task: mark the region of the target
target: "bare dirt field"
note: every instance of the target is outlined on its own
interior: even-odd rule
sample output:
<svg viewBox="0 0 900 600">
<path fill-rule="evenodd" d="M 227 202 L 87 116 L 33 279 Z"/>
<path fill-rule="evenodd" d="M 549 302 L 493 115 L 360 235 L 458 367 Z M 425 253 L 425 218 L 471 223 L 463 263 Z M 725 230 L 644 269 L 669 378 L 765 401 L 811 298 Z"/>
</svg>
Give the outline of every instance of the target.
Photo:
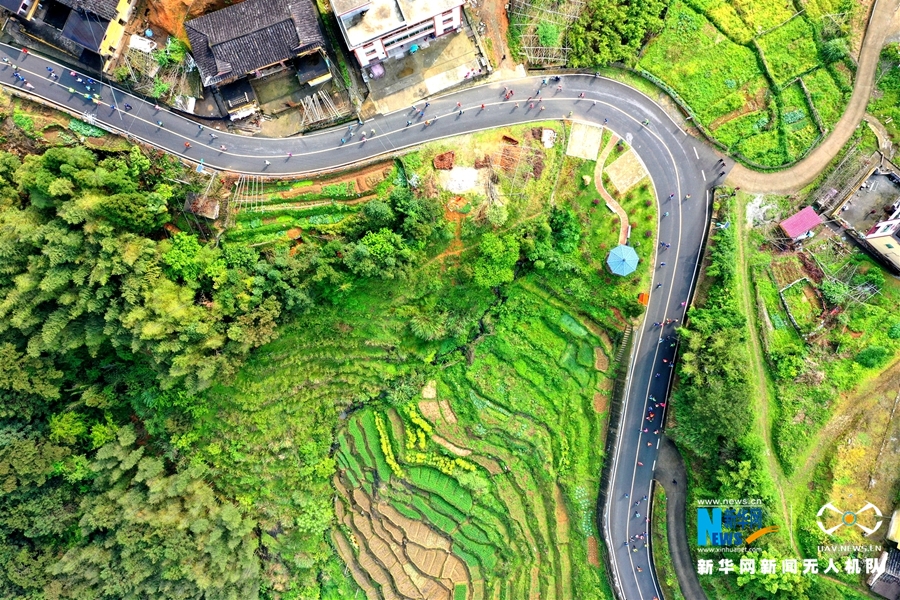
<svg viewBox="0 0 900 600">
<path fill-rule="evenodd" d="M 158 35 L 159 29 L 184 41 L 188 40 L 182 22 L 219 9 L 235 3 L 228 0 L 141 0 L 138 4 L 134 13 L 136 19 L 140 19 L 142 27 L 151 27 Z M 161 43 L 165 43 L 164 38 Z"/>
<path fill-rule="evenodd" d="M 624 194 L 642 179 L 648 175 L 632 150 L 630 149 L 604 169 L 609 177 L 612 184 L 620 194 Z"/>
</svg>

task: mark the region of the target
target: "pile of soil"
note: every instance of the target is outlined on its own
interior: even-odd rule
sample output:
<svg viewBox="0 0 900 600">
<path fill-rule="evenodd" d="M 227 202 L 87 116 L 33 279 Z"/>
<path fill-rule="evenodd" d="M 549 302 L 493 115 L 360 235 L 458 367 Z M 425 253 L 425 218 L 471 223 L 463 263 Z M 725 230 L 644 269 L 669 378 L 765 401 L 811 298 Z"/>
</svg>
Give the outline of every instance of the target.
<svg viewBox="0 0 900 600">
<path fill-rule="evenodd" d="M 500 168 L 507 172 L 514 172 L 521 157 L 521 152 L 519 148 L 512 146 L 507 146 L 502 149 L 500 160 Z"/>
<path fill-rule="evenodd" d="M 824 278 L 824 273 L 817 263 L 804 252 L 799 252 L 798 256 L 806 272 L 809 276 L 816 284 L 820 284 Z"/>
<path fill-rule="evenodd" d="M 532 171 L 535 178 L 539 179 L 541 176 L 545 167 L 543 157 L 539 155 L 535 157 L 532 166 Z"/>
<path fill-rule="evenodd" d="M 442 170 L 449 170 L 453 168 L 455 159 L 455 154 L 452 150 L 435 156 L 433 160 L 433 165 L 435 169 Z"/>
<path fill-rule="evenodd" d="M 218 10 L 234 3 L 227 0 L 154 0 L 144 2 L 143 7 L 139 6 L 135 13 L 141 16 L 143 21 L 153 28 L 162 30 L 186 42 L 187 38 L 183 23 L 184 21 Z M 165 39 L 156 41 L 165 46 Z"/>
<path fill-rule="evenodd" d="M 514 145 L 512 146 L 517 146 L 519 145 L 519 141 L 513 138 L 506 135 L 502 135 L 502 141 L 507 144 Z"/>
<path fill-rule="evenodd" d="M 481 158 L 476 158 L 474 162 L 474 169 L 480 169 L 489 168 L 492 162 L 489 156 L 486 155 Z"/>
</svg>

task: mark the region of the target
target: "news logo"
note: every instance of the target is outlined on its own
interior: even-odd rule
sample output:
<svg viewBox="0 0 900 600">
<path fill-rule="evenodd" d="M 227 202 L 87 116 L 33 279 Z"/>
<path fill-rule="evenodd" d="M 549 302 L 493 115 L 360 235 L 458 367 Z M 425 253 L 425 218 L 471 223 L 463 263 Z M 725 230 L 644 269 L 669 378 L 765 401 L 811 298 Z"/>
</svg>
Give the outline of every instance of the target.
<svg viewBox="0 0 900 600">
<path fill-rule="evenodd" d="M 745 506 L 722 508 L 718 506 L 697 508 L 697 544 L 702 547 L 729 546 L 738 546 L 744 544 L 750 544 L 763 535 L 778 531 L 778 526 L 763 526 L 763 509 L 758 506 Z"/>
<path fill-rule="evenodd" d="M 883 521 L 883 515 L 879 508 L 869 502 L 857 511 L 845 511 L 839 509 L 829 502 L 822 506 L 817 513 L 817 525 L 825 534 L 830 535 L 842 527 L 858 527 L 868 536 L 872 534 L 879 529 Z M 839 521 L 833 525 L 826 522 L 826 511 L 840 515 Z"/>
</svg>

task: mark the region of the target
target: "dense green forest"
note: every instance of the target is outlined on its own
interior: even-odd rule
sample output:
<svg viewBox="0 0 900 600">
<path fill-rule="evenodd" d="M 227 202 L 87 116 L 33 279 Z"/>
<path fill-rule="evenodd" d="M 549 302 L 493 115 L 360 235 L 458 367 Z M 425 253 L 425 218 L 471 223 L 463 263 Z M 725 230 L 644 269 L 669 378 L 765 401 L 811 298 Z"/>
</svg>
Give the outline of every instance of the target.
<svg viewBox="0 0 900 600">
<path fill-rule="evenodd" d="M 326 235 L 312 236 L 299 245 L 271 244 L 261 251 L 238 243 L 203 241 L 174 219 L 190 187 L 175 182 L 190 175 L 177 161 L 133 146 L 128 152 L 96 152 L 75 145 L 22 156 L 0 152 L 0 469 L 4 479 L 0 496 L 0 598 L 341 598 L 358 591 L 343 571 L 327 536 L 334 520 L 332 447 L 342 411 L 372 401 L 401 407 L 420 389 L 437 356 L 457 355 L 483 331 L 505 299 L 503 285 L 539 268 L 552 287 L 574 275 L 597 277 L 573 258 L 582 224 L 571 208 L 561 207 L 495 234 L 486 223 L 466 260 L 442 278 L 427 261 L 429 248 L 447 237 L 440 199 L 426 197 L 407 186 L 400 162 L 379 194 Z M 353 313 L 355 333 L 345 324 Z M 329 346 L 353 343 L 332 353 Z M 282 349 L 295 354 L 278 361 Z"/>
</svg>

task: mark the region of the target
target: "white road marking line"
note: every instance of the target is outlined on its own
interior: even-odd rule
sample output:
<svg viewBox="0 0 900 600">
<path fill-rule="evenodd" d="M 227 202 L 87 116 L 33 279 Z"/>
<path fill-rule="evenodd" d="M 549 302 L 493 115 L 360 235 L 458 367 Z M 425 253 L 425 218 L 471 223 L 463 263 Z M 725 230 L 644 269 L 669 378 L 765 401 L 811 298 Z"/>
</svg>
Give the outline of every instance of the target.
<svg viewBox="0 0 900 600">
<path fill-rule="evenodd" d="M 701 173 L 703 177 L 704 181 L 708 180 L 707 179 L 705 173 L 705 171 L 701 170 Z"/>
<path fill-rule="evenodd" d="M 652 469 L 650 470 L 655 471 L 656 461 L 655 459 L 653 462 L 653 464 Z"/>
<path fill-rule="evenodd" d="M 697 150 L 696 147 L 693 147 L 694 152 L 696 157 L 698 161 L 699 159 L 699 155 Z"/>
</svg>

